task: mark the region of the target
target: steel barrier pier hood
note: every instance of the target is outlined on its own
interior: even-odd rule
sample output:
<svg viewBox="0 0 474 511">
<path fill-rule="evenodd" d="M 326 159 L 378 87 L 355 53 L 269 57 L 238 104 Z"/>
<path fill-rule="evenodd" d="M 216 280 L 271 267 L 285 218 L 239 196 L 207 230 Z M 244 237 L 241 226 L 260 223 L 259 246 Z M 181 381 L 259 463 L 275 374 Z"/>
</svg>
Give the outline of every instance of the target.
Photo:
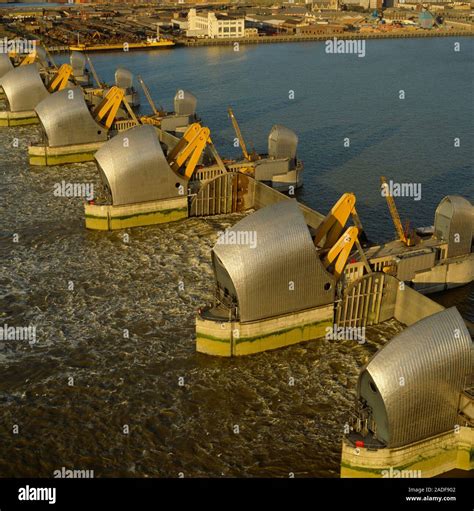
<svg viewBox="0 0 474 511">
<path fill-rule="evenodd" d="M 14 69 L 14 67 L 7 53 L 0 53 L 0 78 L 10 71 Z"/>
<path fill-rule="evenodd" d="M 187 194 L 187 180 L 172 170 L 167 161 L 162 148 L 155 128 L 150 125 L 141 125 L 121 133 L 117 135 L 107 142 L 96 152 L 95 157 L 104 184 L 110 193 L 113 205 L 125 205 L 183 196 L 183 191 Z"/>
<path fill-rule="evenodd" d="M 133 84 L 133 74 L 129 70 L 125 68 L 119 67 L 115 72 L 115 82 L 116 86 L 125 90 L 127 94 L 132 90 Z"/>
<path fill-rule="evenodd" d="M 224 232 L 212 250 L 212 260 L 218 289 L 225 301 L 231 300 L 238 308 L 240 322 L 246 322 L 260 320 L 333 303 L 335 294 L 335 277 L 327 271 L 322 264 L 303 215 L 296 200 L 288 200 L 261 209 L 243 219 Z"/>
<path fill-rule="evenodd" d="M 268 139 L 268 151 L 269 157 L 277 159 L 287 159 L 293 160 L 296 158 L 296 154 L 298 143 L 298 137 L 294 131 L 282 125 L 274 125 L 271 130 Z"/>
<path fill-rule="evenodd" d="M 50 95 L 39 104 L 35 109 L 46 136 L 49 147 L 56 147 L 99 142 L 107 140 L 108 129 L 96 122 L 88 108 L 82 89 L 79 87 L 74 87 L 65 89 Z"/>
<path fill-rule="evenodd" d="M 27 65 L 16 67 L 0 78 L 0 85 L 3 89 L 9 104 L 9 110 L 12 112 L 17 112 L 32 111 L 45 98 L 50 95 L 41 77 L 39 70 L 39 64 L 34 63 Z"/>
<path fill-rule="evenodd" d="M 460 394 L 464 389 L 467 379 L 474 371 L 474 348 L 470 335 L 461 316 L 456 308 L 452 307 L 427 317 L 410 326 L 387 343 L 382 349 L 378 351 L 363 369 L 359 377 L 357 391 L 359 404 L 369 410 L 368 424 L 375 424 L 371 432 L 389 448 L 398 448 L 452 430 L 458 422 L 457 414 Z"/>
<path fill-rule="evenodd" d="M 474 236 L 474 208 L 470 201 L 461 196 L 451 195 L 442 199 L 437 208 L 435 214 L 434 226 L 436 237 L 448 243 L 447 257 L 455 257 L 465 255 L 471 252 L 473 236 Z"/>
<path fill-rule="evenodd" d="M 183 90 L 178 90 L 174 98 L 174 106 L 175 114 L 178 115 L 188 116 L 194 118 L 196 114 L 197 98 L 191 92 Z"/>
<path fill-rule="evenodd" d="M 86 68 L 87 61 L 85 56 L 82 52 L 72 51 L 70 57 L 70 64 L 73 71 L 73 75 L 75 79 L 77 84 L 84 86 L 88 86 L 92 84 L 90 73 Z"/>
</svg>

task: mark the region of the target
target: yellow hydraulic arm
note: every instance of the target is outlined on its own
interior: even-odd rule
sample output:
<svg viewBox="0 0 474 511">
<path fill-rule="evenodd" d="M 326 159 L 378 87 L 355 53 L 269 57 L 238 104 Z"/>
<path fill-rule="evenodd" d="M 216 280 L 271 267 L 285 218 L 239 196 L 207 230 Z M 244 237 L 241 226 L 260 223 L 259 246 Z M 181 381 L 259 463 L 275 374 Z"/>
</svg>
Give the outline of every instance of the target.
<svg viewBox="0 0 474 511">
<path fill-rule="evenodd" d="M 206 146 L 209 145 L 213 155 L 220 167 L 226 172 L 226 169 L 211 140 L 209 128 L 200 126 L 200 123 L 193 123 L 188 128 L 178 143 L 169 154 L 167 159 L 172 169 L 177 173 L 187 160 L 184 175 L 187 179 L 191 178 L 202 154 Z"/>
<path fill-rule="evenodd" d="M 49 92 L 54 92 L 59 91 L 63 89 L 67 86 L 69 80 L 72 75 L 73 71 L 72 67 L 68 64 L 62 64 L 54 76 L 51 82 L 48 87 Z"/>
<path fill-rule="evenodd" d="M 37 57 L 37 55 L 36 51 L 33 51 L 26 55 L 20 63 L 19 65 L 21 66 L 31 64 L 35 62 Z"/>
<path fill-rule="evenodd" d="M 315 245 L 318 245 L 325 236 L 326 236 L 325 242 L 322 248 L 328 248 L 333 246 L 339 238 L 348 219 L 352 215 L 354 223 L 359 229 L 361 233 L 363 230 L 361 223 L 355 208 L 356 198 L 354 194 L 345 192 L 333 207 L 317 229 L 314 240 Z"/>
<path fill-rule="evenodd" d="M 409 241 L 405 234 L 400 218 L 395 202 L 393 198 L 390 194 L 388 185 L 384 176 L 381 176 L 381 187 L 386 198 L 389 209 L 399 240 L 408 246 Z"/>
<path fill-rule="evenodd" d="M 210 128 L 202 127 L 197 123 L 193 123 L 188 128 L 178 143 L 169 154 L 168 161 L 172 169 L 177 172 L 182 167 L 185 162 L 189 159 L 184 172 L 184 176 L 189 179 L 190 179 L 208 142 L 210 139 Z"/>
<path fill-rule="evenodd" d="M 124 100 L 124 91 L 114 85 L 108 92 L 104 98 L 98 106 L 94 110 L 93 114 L 97 121 L 101 122 L 104 118 L 105 120 L 103 123 L 105 127 L 110 128 L 114 121 L 117 113 L 121 105 Z"/>
<path fill-rule="evenodd" d="M 348 258 L 354 245 L 358 240 L 359 229 L 354 226 L 350 226 L 332 247 L 324 258 L 323 264 L 327 270 L 332 265 L 334 265 L 333 273 L 338 280 L 342 274 Z"/>
</svg>

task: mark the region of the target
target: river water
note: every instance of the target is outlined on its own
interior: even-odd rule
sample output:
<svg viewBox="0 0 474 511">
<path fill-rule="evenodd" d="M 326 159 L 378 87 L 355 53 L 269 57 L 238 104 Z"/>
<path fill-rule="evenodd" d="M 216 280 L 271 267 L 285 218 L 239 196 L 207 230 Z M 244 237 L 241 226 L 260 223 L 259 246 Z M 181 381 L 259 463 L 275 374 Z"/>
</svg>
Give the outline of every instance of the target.
<svg viewBox="0 0 474 511">
<path fill-rule="evenodd" d="M 15 326 L 36 325 L 38 342 L 7 341 L 0 343 L 0 476 L 50 476 L 60 468 L 94 470 L 96 476 L 289 476 L 338 477 L 341 435 L 355 396 L 355 385 L 360 366 L 401 328 L 394 322 L 368 330 L 366 345 L 348 341 L 317 341 L 241 359 L 223 360 L 194 353 L 194 318 L 196 310 L 211 299 L 213 287 L 210 253 L 218 231 L 236 222 L 238 216 L 188 220 L 180 223 L 129 230 L 127 241 L 121 232 L 89 232 L 84 229 L 82 200 L 54 197 L 54 184 L 62 181 L 99 183 L 93 163 L 43 169 L 28 167 L 26 145 L 40 135 L 37 127 L 1 130 L 0 188 L 1 226 L 0 322 Z M 305 182 L 298 198 L 325 213 L 345 190 L 357 193 L 359 214 L 371 239 L 379 242 L 393 237 L 393 228 L 384 200 L 378 191 L 380 174 L 399 181 L 416 181 L 422 184 L 422 200 L 396 199 L 402 216 L 420 225 L 432 225 L 435 206 L 447 193 L 460 193 L 472 199 L 472 103 L 469 88 L 472 82 L 472 40 L 461 39 L 461 53 L 453 52 L 454 39 L 368 41 L 364 59 L 351 55 L 325 55 L 323 43 L 282 44 L 241 47 L 238 52 L 222 47 L 92 56 L 100 77 L 110 82 L 118 64 L 142 75 L 156 100 L 171 111 L 174 92 L 181 87 L 197 94 L 199 111 L 222 156 L 237 156 L 226 108 L 232 105 L 246 137 L 260 151 L 265 150 L 267 133 L 276 122 L 292 127 L 300 136 L 299 155 L 305 162 Z M 465 317 L 473 320 L 474 287 L 470 285 L 435 297 L 447 306 L 457 305 Z M 462 146 L 454 149 L 453 138 L 460 137 Z M 350 148 L 343 148 L 343 138 L 350 137 Z M 407 99 L 397 99 L 402 88 Z"/>
</svg>

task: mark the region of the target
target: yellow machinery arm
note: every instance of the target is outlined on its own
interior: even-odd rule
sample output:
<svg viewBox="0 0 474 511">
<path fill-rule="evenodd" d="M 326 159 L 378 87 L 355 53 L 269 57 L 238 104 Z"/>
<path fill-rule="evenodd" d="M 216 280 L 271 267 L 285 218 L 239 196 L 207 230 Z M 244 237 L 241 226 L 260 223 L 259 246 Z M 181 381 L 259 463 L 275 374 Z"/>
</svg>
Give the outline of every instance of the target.
<svg viewBox="0 0 474 511">
<path fill-rule="evenodd" d="M 356 198 L 354 194 L 345 192 L 333 207 L 317 229 L 314 241 L 315 245 L 319 244 L 326 235 L 325 243 L 322 248 L 328 248 L 333 246 L 339 238 L 347 221 L 351 215 L 355 216 L 357 215 L 355 209 Z M 361 230 L 362 230 L 361 226 L 357 225 Z"/>
<path fill-rule="evenodd" d="M 389 209 L 399 240 L 408 246 L 408 240 L 405 234 L 400 218 L 395 202 L 393 198 L 390 194 L 388 185 L 384 176 L 381 176 L 381 187 L 386 199 Z"/>
<path fill-rule="evenodd" d="M 137 75 L 137 78 L 140 84 L 149 103 L 155 116 L 159 116 L 164 114 L 164 112 L 162 112 L 158 111 L 149 91 L 149 90 L 144 81 L 140 75 Z"/>
<path fill-rule="evenodd" d="M 341 276 L 350 254 L 354 245 L 358 240 L 359 229 L 354 226 L 350 226 L 331 248 L 323 260 L 323 264 L 327 270 L 332 265 L 334 265 L 333 273 L 338 280 Z"/>
<path fill-rule="evenodd" d="M 21 66 L 31 64 L 35 62 L 37 56 L 36 51 L 33 51 L 25 56 L 23 60 L 21 61 L 19 65 Z"/>
<path fill-rule="evenodd" d="M 200 123 L 193 123 L 188 128 L 178 143 L 169 154 L 167 159 L 172 169 L 177 173 L 187 160 L 184 175 L 187 179 L 191 178 L 202 154 L 206 146 L 209 145 L 213 155 L 221 169 L 226 173 L 226 169 L 211 140 L 209 128 L 200 126 Z"/>
<path fill-rule="evenodd" d="M 63 89 L 67 86 L 69 80 L 72 75 L 73 71 L 72 67 L 68 64 L 62 64 L 54 76 L 51 82 L 48 87 L 49 92 L 54 92 L 59 91 Z"/>
<path fill-rule="evenodd" d="M 197 123 L 193 123 L 188 128 L 178 143 L 169 154 L 168 161 L 172 169 L 177 172 L 183 165 L 189 159 L 184 172 L 184 176 L 189 179 L 190 179 L 208 142 L 210 143 L 210 132 L 209 128 L 202 127 Z"/>
<path fill-rule="evenodd" d="M 104 98 L 98 106 L 94 109 L 93 115 L 99 122 L 105 119 L 103 123 L 105 127 L 110 128 L 114 121 L 121 104 L 125 100 L 124 95 L 124 91 L 114 85 L 108 92 Z"/>
<path fill-rule="evenodd" d="M 240 146 L 242 150 L 243 155 L 246 160 L 251 161 L 251 157 L 247 150 L 246 144 L 242 134 L 236 118 L 231 107 L 228 107 L 228 114 L 230 118 L 236 134 L 239 141 Z"/>
</svg>

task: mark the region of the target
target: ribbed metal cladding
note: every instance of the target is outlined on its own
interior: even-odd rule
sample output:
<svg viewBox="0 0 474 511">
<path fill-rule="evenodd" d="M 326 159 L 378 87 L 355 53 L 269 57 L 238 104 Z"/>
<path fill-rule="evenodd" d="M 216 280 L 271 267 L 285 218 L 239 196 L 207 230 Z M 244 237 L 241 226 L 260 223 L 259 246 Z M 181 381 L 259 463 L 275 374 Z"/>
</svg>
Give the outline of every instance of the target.
<svg viewBox="0 0 474 511">
<path fill-rule="evenodd" d="M 456 308 L 452 307 L 421 320 L 403 331 L 382 348 L 369 362 L 359 376 L 358 391 L 359 399 L 367 401 L 372 397 L 361 394 L 361 382 L 367 379 L 367 372 L 377 389 L 366 390 L 362 392 L 374 392 L 373 402 L 378 393 L 383 402 L 384 410 L 378 416 L 386 418 L 387 438 L 383 438 L 388 447 L 400 447 L 453 429 L 458 422 L 457 415 L 459 395 L 473 369 L 474 360 L 472 340 L 461 316 Z"/>
<path fill-rule="evenodd" d="M 122 205 L 182 196 L 187 193 L 187 181 L 171 169 L 162 150 L 155 127 L 148 125 L 141 125 L 121 133 L 117 135 L 107 142 L 96 152 L 95 157 L 102 175 L 111 192 L 114 205 Z"/>
<path fill-rule="evenodd" d="M 436 236 L 448 242 L 448 257 L 454 257 L 470 253 L 471 249 L 472 238 L 474 233 L 474 208 L 470 202 L 463 197 L 454 195 L 444 197 L 438 206 L 435 213 L 435 230 Z"/>
<path fill-rule="evenodd" d="M 121 88 L 126 90 L 131 88 L 133 84 L 133 74 L 129 70 L 125 68 L 119 67 L 115 73 L 115 83 L 117 87 Z"/>
<path fill-rule="evenodd" d="M 10 71 L 0 79 L 0 84 L 3 88 L 8 100 L 11 112 L 18 112 L 34 110 L 38 103 L 48 96 L 49 94 L 42 80 L 38 69 L 39 65 L 37 63 L 17 67 Z"/>
<path fill-rule="evenodd" d="M 399 280 L 406 281 L 413 279 L 418 271 L 424 270 L 431 268 L 435 265 L 435 252 L 420 253 L 411 255 L 409 254 L 401 259 L 397 266 L 397 277 Z"/>
<path fill-rule="evenodd" d="M 87 105 L 81 88 L 77 87 L 73 87 L 52 94 L 38 104 L 35 110 L 46 135 L 49 147 L 55 147 L 97 142 L 107 140 L 107 129 L 95 121 Z"/>
<path fill-rule="evenodd" d="M 296 157 L 296 154 L 298 142 L 298 136 L 290 129 L 281 125 L 274 125 L 271 130 L 268 139 L 268 148 L 269 156 L 275 158 L 287 158 L 292 159 Z"/>
<path fill-rule="evenodd" d="M 0 77 L 4 76 L 7 72 L 11 71 L 14 67 L 8 55 L 4 53 L 0 53 Z"/>
<path fill-rule="evenodd" d="M 257 211 L 240 221 L 227 231 L 232 232 L 254 233 L 256 244 L 255 248 L 244 244 L 216 244 L 213 250 L 214 260 L 216 256 L 231 279 L 237 296 L 241 322 L 254 321 L 332 303 L 334 299 L 335 280 L 333 275 L 326 271 L 319 258 L 303 216 L 295 199 L 272 205 Z"/>
<path fill-rule="evenodd" d="M 36 60 L 40 63 L 42 67 L 46 69 L 50 66 L 47 55 L 46 51 L 43 47 L 39 46 L 36 46 L 35 50 L 36 54 Z"/>
<path fill-rule="evenodd" d="M 195 115 L 196 111 L 197 102 L 197 98 L 191 92 L 183 90 L 178 90 L 174 98 L 174 108 L 175 114 L 180 115 L 185 115 L 190 116 Z"/>
<path fill-rule="evenodd" d="M 86 66 L 86 58 L 84 54 L 80 52 L 72 51 L 70 57 L 70 64 L 73 70 L 73 75 L 79 77 L 84 75 L 84 71 Z"/>
</svg>

